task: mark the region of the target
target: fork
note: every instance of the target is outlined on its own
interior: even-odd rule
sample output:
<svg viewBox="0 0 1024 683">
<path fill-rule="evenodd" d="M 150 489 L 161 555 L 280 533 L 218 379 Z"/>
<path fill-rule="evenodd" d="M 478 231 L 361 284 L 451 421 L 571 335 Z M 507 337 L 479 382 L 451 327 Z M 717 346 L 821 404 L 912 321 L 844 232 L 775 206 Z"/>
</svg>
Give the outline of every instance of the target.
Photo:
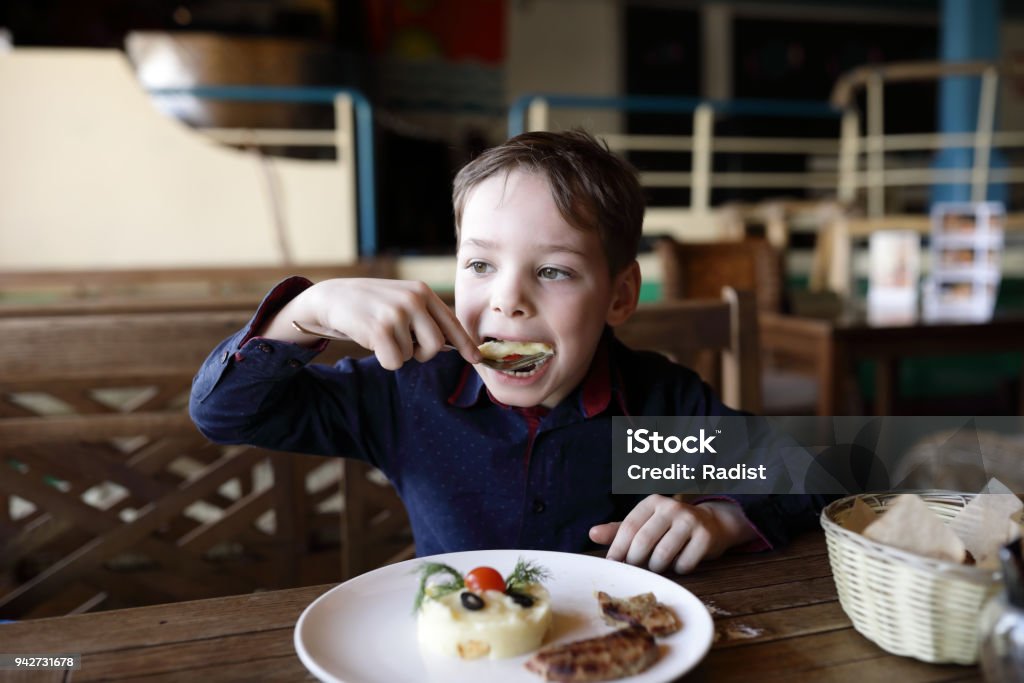
<svg viewBox="0 0 1024 683">
<path fill-rule="evenodd" d="M 527 355 L 511 360 L 500 360 L 483 358 L 481 363 L 490 368 L 503 371 L 510 371 L 530 366 L 554 355 L 553 352 L 547 351 Z M 292 325 L 298 331 L 325 339 L 339 341 L 353 341 L 350 337 L 330 332 L 320 327 L 303 324 L 293 320 Z M 454 346 L 446 343 L 443 348 L 449 350 L 456 350 Z"/>
</svg>

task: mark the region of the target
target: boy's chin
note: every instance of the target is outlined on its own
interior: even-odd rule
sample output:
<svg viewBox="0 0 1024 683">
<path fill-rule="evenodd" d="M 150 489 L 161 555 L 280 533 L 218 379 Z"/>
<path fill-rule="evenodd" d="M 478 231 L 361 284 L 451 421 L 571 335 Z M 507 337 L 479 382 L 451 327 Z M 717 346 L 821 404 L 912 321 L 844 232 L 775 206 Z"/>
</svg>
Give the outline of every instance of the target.
<svg viewBox="0 0 1024 683">
<path fill-rule="evenodd" d="M 527 408 L 538 406 L 544 402 L 545 396 L 536 391 L 511 391 L 504 387 L 488 387 L 491 394 L 497 401 L 504 405 L 512 407 Z"/>
<path fill-rule="evenodd" d="M 489 392 L 494 399 L 504 405 L 519 408 L 529 408 L 549 404 L 550 392 L 542 390 L 538 387 L 513 388 L 494 382 L 485 382 Z"/>
</svg>

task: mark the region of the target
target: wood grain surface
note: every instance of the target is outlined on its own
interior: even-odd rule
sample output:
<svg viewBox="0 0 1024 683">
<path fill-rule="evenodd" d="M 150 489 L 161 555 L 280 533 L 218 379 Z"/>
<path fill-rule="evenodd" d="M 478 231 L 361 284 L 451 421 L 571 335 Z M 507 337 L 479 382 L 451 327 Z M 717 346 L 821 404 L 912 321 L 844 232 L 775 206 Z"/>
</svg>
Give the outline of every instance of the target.
<svg viewBox="0 0 1024 683">
<path fill-rule="evenodd" d="M 684 679 L 688 681 L 849 681 L 856 683 L 897 680 L 903 683 L 982 680 L 977 666 L 933 665 L 889 654 L 855 632 L 836 599 L 822 532 L 805 534 L 784 550 L 754 554 L 735 554 L 700 566 L 693 574 L 675 578 L 705 602 L 715 619 L 715 642 L 707 658 Z M 81 681 L 116 680 L 174 681 L 313 681 L 293 650 L 293 628 L 301 612 L 332 585 L 317 586 L 0 625 L 0 649 L 6 652 L 71 652 L 83 654 L 82 668 L 62 673 L 40 672 L 38 677 L 0 672 L 0 680 Z M 523 681 L 540 680 L 524 671 Z"/>
</svg>

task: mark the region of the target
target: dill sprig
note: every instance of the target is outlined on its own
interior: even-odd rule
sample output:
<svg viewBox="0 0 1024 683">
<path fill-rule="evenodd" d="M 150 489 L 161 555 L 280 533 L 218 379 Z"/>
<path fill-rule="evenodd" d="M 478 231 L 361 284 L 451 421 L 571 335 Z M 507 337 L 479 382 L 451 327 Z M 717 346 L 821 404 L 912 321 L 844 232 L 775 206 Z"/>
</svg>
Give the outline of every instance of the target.
<svg viewBox="0 0 1024 683">
<path fill-rule="evenodd" d="M 413 613 L 417 612 L 420 608 L 423 601 L 427 596 L 427 582 L 432 577 L 439 574 L 448 574 L 451 578 L 446 582 L 431 584 L 430 589 L 430 597 L 438 598 L 464 588 L 464 581 L 462 576 L 457 570 L 446 564 L 433 562 L 425 562 L 418 566 L 415 571 L 420 575 L 420 583 L 415 599 Z"/>
<path fill-rule="evenodd" d="M 550 573 L 547 569 L 536 563 L 519 558 L 511 574 L 509 574 L 505 581 L 507 591 L 521 590 L 531 584 L 539 583 L 550 577 Z"/>
</svg>

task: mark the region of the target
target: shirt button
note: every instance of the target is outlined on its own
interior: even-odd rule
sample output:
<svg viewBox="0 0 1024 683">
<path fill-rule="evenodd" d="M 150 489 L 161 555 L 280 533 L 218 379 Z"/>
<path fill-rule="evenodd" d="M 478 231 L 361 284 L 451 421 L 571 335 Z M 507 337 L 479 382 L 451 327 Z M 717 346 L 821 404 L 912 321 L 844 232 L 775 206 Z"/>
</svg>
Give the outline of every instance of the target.
<svg viewBox="0 0 1024 683">
<path fill-rule="evenodd" d="M 545 502 L 542 499 L 538 498 L 533 501 L 532 509 L 535 514 L 539 514 L 544 512 L 546 508 Z"/>
<path fill-rule="evenodd" d="M 298 360 L 293 358 L 288 361 L 288 365 L 293 368 L 298 368 L 302 366 L 302 362 Z"/>
<path fill-rule="evenodd" d="M 258 349 L 262 352 L 266 353 L 270 353 L 272 351 L 272 347 L 268 344 L 264 343 L 260 343 L 258 347 Z"/>
</svg>

